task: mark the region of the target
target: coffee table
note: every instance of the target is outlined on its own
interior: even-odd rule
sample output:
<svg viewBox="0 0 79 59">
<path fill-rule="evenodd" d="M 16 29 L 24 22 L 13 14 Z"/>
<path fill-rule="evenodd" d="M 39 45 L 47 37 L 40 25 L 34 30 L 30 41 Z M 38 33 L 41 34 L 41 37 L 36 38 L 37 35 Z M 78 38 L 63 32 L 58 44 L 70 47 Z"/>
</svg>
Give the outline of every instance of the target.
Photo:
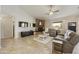
<svg viewBox="0 0 79 59">
<path fill-rule="evenodd" d="M 52 41 L 54 37 L 52 37 L 44 35 L 39 35 L 38 37 L 34 39 L 36 41 L 42 44 L 46 45 L 50 52 L 51 53 L 52 53 L 53 47 Z"/>
</svg>

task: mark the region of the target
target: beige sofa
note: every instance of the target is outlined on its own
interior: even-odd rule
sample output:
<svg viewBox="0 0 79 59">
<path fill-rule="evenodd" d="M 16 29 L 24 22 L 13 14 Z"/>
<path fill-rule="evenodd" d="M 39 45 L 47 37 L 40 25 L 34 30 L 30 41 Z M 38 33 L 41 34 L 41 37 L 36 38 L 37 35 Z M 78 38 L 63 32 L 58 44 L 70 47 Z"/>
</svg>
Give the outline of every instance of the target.
<svg viewBox="0 0 79 59">
<path fill-rule="evenodd" d="M 79 37 L 75 32 L 72 32 L 72 34 L 71 32 L 69 36 L 71 37 L 65 40 L 67 41 L 63 41 L 63 53 L 72 53 L 75 46 L 79 41 Z"/>
<path fill-rule="evenodd" d="M 66 39 L 63 38 L 61 39 L 63 41 L 63 47 L 62 50 L 64 50 L 62 51 L 63 53 L 72 53 L 73 52 L 73 50 L 76 45 L 79 42 L 79 35 L 76 34 L 75 32 L 72 32 L 69 34 L 69 38 L 66 38 Z M 57 31 L 55 29 L 50 29 L 48 31 L 49 32 L 49 36 L 54 37 L 56 38 L 57 35 Z M 62 39 L 63 39 L 63 40 Z"/>
</svg>

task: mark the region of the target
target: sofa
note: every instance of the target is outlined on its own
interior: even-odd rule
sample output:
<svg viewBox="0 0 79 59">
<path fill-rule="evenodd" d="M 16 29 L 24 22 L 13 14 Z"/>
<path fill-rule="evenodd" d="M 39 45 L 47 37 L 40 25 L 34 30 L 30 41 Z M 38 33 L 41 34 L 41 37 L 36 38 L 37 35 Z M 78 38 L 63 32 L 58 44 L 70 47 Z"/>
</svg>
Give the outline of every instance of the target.
<svg viewBox="0 0 79 59">
<path fill-rule="evenodd" d="M 29 31 L 27 31 L 21 32 L 21 37 L 25 37 L 28 36 L 33 35 L 33 31 L 31 30 Z"/>
<path fill-rule="evenodd" d="M 79 40 L 79 35 L 74 32 L 70 30 L 67 30 L 64 35 L 65 36 L 59 35 L 58 34 L 55 38 L 55 40 L 63 41 L 62 42 L 62 49 L 61 49 L 63 54 L 64 52 L 65 54 L 68 53 L 66 54 L 71 53 L 69 54 L 73 53 L 74 47 L 78 44 Z M 58 43 L 57 41 L 56 43 Z"/>
<path fill-rule="evenodd" d="M 70 53 L 71 54 L 72 53 L 74 48 L 79 41 L 79 35 L 78 35 L 74 32 L 73 32 L 69 34 L 69 38 L 68 38 L 64 41 L 63 42 L 63 53 Z"/>
</svg>

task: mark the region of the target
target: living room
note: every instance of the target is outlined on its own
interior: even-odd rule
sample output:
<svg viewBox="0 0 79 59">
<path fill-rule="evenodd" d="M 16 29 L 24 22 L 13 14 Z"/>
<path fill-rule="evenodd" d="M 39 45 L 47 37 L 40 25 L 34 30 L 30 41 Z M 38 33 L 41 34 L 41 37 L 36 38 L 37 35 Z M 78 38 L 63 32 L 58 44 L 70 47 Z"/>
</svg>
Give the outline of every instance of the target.
<svg viewBox="0 0 79 59">
<path fill-rule="evenodd" d="M 43 54 L 60 53 L 69 53 L 67 52 L 72 53 L 73 48 L 72 50 L 70 47 L 71 51 L 67 50 L 69 51 L 61 52 L 62 51 L 62 47 L 59 49 L 58 47 L 59 51 L 55 51 L 53 46 L 52 48 L 52 44 L 53 45 L 51 40 L 55 37 L 60 34 L 60 35 L 64 35 L 65 33 L 68 29 L 74 31 L 78 36 L 79 34 L 79 8 L 78 4 L 77 6 L 73 5 L 69 6 L 70 5 L 65 6 L 67 5 L 58 6 L 60 5 L 53 6 L 53 5 L 25 5 L 20 6 L 18 5 L 2 5 L 1 7 L 0 5 L 1 10 L 0 15 L 1 30 L 0 31 L 1 44 L 0 53 L 17 53 L 36 54 L 34 53 L 40 54 L 41 52 L 41 54 L 45 53 Z M 78 52 L 73 52 L 73 53 L 77 53 Z M 76 45 L 78 42 L 75 44 Z M 55 44 L 57 44 L 56 42 Z M 60 45 L 61 47 L 61 44 Z M 61 49 L 61 51 L 60 50 Z"/>
</svg>

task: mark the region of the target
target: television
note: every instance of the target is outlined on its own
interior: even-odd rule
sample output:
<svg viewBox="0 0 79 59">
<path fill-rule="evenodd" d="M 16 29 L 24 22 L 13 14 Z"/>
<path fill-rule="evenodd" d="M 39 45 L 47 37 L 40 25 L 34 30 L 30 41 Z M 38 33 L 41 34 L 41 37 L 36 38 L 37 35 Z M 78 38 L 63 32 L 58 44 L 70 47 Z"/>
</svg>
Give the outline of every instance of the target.
<svg viewBox="0 0 79 59">
<path fill-rule="evenodd" d="M 28 22 L 19 22 L 19 27 L 28 27 Z"/>
<path fill-rule="evenodd" d="M 68 25 L 68 29 L 73 31 L 76 32 L 76 22 L 69 22 Z"/>
</svg>

